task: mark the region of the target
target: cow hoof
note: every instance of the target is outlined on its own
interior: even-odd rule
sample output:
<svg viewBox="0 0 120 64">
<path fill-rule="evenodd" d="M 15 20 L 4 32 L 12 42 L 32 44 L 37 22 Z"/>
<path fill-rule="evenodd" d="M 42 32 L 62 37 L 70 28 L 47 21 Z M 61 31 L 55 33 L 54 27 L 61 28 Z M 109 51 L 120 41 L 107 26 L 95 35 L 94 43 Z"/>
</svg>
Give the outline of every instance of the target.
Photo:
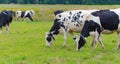
<svg viewBox="0 0 120 64">
<path fill-rule="evenodd" d="M 50 45 L 46 45 L 46 47 L 50 47 Z"/>
<path fill-rule="evenodd" d="M 78 49 L 77 47 L 76 49 L 77 51 L 81 51 L 82 49 L 83 48 Z"/>
<path fill-rule="evenodd" d="M 63 47 L 66 47 L 65 43 L 64 45 L 63 43 Z"/>
<path fill-rule="evenodd" d="M 120 49 L 120 45 L 118 45 L 117 50 Z"/>
</svg>

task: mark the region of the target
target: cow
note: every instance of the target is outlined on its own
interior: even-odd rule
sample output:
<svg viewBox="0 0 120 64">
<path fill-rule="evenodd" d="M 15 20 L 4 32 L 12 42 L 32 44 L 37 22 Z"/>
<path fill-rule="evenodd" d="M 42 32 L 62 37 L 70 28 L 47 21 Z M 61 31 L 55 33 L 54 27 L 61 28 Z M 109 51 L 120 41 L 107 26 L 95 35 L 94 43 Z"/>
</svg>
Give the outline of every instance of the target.
<svg viewBox="0 0 120 64">
<path fill-rule="evenodd" d="M 8 34 L 9 28 L 9 26 L 12 21 L 14 16 L 15 16 L 15 12 L 14 12 L 10 10 L 5 10 L 1 12 L 0 15 L 0 35 L 2 32 L 2 27 L 5 26 L 6 28 L 6 34 Z"/>
<path fill-rule="evenodd" d="M 18 20 L 20 18 L 27 18 L 31 20 L 32 22 L 33 20 L 32 16 L 36 14 L 35 13 L 33 10 L 29 10 L 23 11 L 18 10 L 17 12 L 16 10 L 16 19 Z"/>
<path fill-rule="evenodd" d="M 96 45 L 98 41 L 98 40 L 100 37 L 102 33 L 107 33 L 112 34 L 110 33 L 116 32 L 118 36 L 118 44 L 117 49 L 119 49 L 120 47 L 120 9 L 108 9 L 106 10 L 99 10 L 86 15 L 85 14 L 86 18 L 84 21 L 85 21 L 85 22 L 82 30 L 80 34 L 80 37 L 76 38 L 76 40 L 75 40 L 77 44 L 77 50 L 81 50 L 86 42 L 86 38 L 91 35 L 92 32 L 94 32 L 95 39 L 94 40 L 94 44 L 93 42 L 94 46 L 94 49 L 96 49 L 97 45 Z M 81 15 L 80 18 L 82 18 Z"/>
<path fill-rule="evenodd" d="M 79 17 L 80 19 L 80 14 L 83 13 L 87 14 L 88 13 L 95 11 L 97 10 L 71 10 L 69 11 L 62 12 L 60 13 L 54 15 L 56 15 L 54 21 L 54 23 L 52 27 L 48 33 L 46 33 L 46 46 L 50 46 L 53 41 L 55 40 L 55 36 L 59 34 L 63 34 L 64 36 L 64 41 L 63 46 L 67 45 L 66 44 L 66 41 L 68 32 L 69 32 L 74 40 L 76 40 L 76 37 L 73 33 L 73 32 L 80 33 L 84 24 L 84 22 L 82 21 L 78 21 L 80 20 Z M 104 47 L 104 46 L 101 40 L 102 40 L 100 37 L 99 42 L 101 43 L 102 47 L 103 49 Z"/>
</svg>

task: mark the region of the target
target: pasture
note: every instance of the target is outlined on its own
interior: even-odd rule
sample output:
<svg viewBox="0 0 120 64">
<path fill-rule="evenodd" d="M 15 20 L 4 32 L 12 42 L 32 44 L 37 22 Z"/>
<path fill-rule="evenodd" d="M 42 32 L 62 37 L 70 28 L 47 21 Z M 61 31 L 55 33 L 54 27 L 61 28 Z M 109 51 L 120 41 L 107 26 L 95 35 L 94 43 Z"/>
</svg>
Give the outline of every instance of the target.
<svg viewBox="0 0 120 64">
<path fill-rule="evenodd" d="M 19 9 L 22 10 L 32 9 L 35 10 L 36 14 L 34 17 L 35 21 L 34 22 L 30 22 L 30 21 L 26 19 L 23 23 L 23 21 L 13 21 L 10 26 L 10 30 L 9 34 L 5 34 L 5 32 L 4 27 L 2 33 L 0 36 L 0 64 L 119 64 L 120 62 L 120 50 L 116 50 L 117 42 L 117 37 L 116 33 L 109 35 L 102 35 L 102 39 L 103 39 L 105 45 L 105 49 L 103 50 L 98 42 L 98 46 L 96 50 L 95 52 L 90 44 L 92 39 L 91 38 L 90 36 L 87 41 L 87 42 L 82 50 L 83 51 L 76 51 L 76 43 L 75 43 L 70 35 L 68 35 L 67 42 L 67 46 L 65 47 L 62 46 L 63 42 L 63 36 L 61 35 L 56 36 L 56 40 L 55 40 L 50 48 L 46 47 L 45 40 L 45 35 L 50 29 L 53 23 L 54 16 L 52 12 L 58 9 L 66 10 L 75 9 L 105 9 L 116 8 L 120 8 L 120 5 L 88 5 L 90 6 L 86 5 L 15 5 L 11 4 L 9 5 L 1 4 L 0 6 L 0 10 L 8 9 L 9 10 L 13 10 L 15 11 Z"/>
</svg>

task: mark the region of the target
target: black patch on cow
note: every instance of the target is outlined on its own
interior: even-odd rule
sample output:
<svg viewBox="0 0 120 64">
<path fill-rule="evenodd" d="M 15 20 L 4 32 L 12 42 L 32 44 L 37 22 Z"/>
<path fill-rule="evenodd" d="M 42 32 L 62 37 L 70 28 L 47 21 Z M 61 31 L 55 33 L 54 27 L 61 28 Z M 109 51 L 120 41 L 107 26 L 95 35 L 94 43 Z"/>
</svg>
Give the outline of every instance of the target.
<svg viewBox="0 0 120 64">
<path fill-rule="evenodd" d="M 80 25 L 76 24 L 77 27 L 80 27 L 78 26 Z"/>
<path fill-rule="evenodd" d="M 22 19 L 23 18 L 25 14 L 25 11 L 22 11 L 21 14 Z"/>
<path fill-rule="evenodd" d="M 72 12 L 70 10 L 69 14 L 72 15 Z"/>
<path fill-rule="evenodd" d="M 54 12 L 55 17 L 56 15 L 61 13 L 65 11 L 62 10 L 56 10 L 58 11 L 54 11 Z"/>
<path fill-rule="evenodd" d="M 46 39 L 47 39 L 48 42 L 51 42 L 53 38 L 54 41 L 55 39 L 51 33 L 49 34 L 48 34 Z"/>
<path fill-rule="evenodd" d="M 49 43 L 50 41 L 51 43 L 52 39 L 51 37 L 47 37 L 46 39 Z"/>
<path fill-rule="evenodd" d="M 71 19 L 70 15 L 68 18 Z"/>
<path fill-rule="evenodd" d="M 58 16 L 61 17 L 61 15 Z"/>
<path fill-rule="evenodd" d="M 78 49 L 79 49 L 84 46 L 85 42 L 86 43 L 85 39 L 81 36 L 80 35 L 80 40 L 78 42 Z"/>
<path fill-rule="evenodd" d="M 56 19 L 55 18 L 54 23 L 51 29 L 50 28 L 50 32 L 54 32 L 52 33 L 57 35 L 59 32 L 58 30 L 60 29 L 61 23 L 57 21 L 61 20 L 60 19 Z"/>
<path fill-rule="evenodd" d="M 100 21 L 103 28 L 103 29 L 107 29 L 111 31 L 117 30 L 118 28 L 119 20 L 119 16 L 113 11 L 105 10 L 101 10 L 99 11 L 93 12 L 92 15 L 97 16 L 101 17 L 100 18 Z"/>
<path fill-rule="evenodd" d="M 80 14 L 83 12 L 79 11 Z"/>
<path fill-rule="evenodd" d="M 75 40 L 76 40 L 76 37 L 72 38 Z"/>
</svg>

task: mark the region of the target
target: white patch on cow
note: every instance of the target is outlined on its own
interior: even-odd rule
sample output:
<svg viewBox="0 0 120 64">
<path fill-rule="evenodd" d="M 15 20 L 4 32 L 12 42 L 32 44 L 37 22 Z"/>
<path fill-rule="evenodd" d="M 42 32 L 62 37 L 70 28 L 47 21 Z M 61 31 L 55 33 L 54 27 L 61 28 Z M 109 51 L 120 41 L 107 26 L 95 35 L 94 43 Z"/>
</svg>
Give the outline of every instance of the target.
<svg viewBox="0 0 120 64">
<path fill-rule="evenodd" d="M 110 34 L 115 32 L 116 31 L 112 31 L 104 29 L 102 32 L 104 34 Z"/>
<path fill-rule="evenodd" d="M 93 35 L 93 42 L 92 43 L 94 47 L 94 50 L 96 50 L 98 40 L 99 36 L 99 33 L 97 31 L 96 29 L 96 31 L 92 31 L 89 33 L 92 37 Z"/>
<path fill-rule="evenodd" d="M 24 16 L 24 18 L 27 14 L 34 15 L 36 13 L 32 10 L 26 10 Z"/>
<path fill-rule="evenodd" d="M 118 42 L 117 49 L 119 49 L 120 47 L 120 33 L 119 32 L 117 33 L 118 37 Z"/>
<path fill-rule="evenodd" d="M 21 16 L 21 12 L 23 11 L 18 10 L 16 13 L 17 17 L 20 16 Z"/>
<path fill-rule="evenodd" d="M 77 36 L 75 40 L 77 47 L 76 45 L 76 50 L 78 50 L 78 42 L 80 38 L 80 36 Z"/>
<path fill-rule="evenodd" d="M 20 16 L 21 18 L 22 12 L 23 11 L 18 10 L 16 13 L 16 20 L 19 20 Z"/>
<path fill-rule="evenodd" d="M 89 31 L 90 36 L 93 36 L 94 38 L 95 34 L 95 31 L 91 31 L 90 33 Z"/>
</svg>

